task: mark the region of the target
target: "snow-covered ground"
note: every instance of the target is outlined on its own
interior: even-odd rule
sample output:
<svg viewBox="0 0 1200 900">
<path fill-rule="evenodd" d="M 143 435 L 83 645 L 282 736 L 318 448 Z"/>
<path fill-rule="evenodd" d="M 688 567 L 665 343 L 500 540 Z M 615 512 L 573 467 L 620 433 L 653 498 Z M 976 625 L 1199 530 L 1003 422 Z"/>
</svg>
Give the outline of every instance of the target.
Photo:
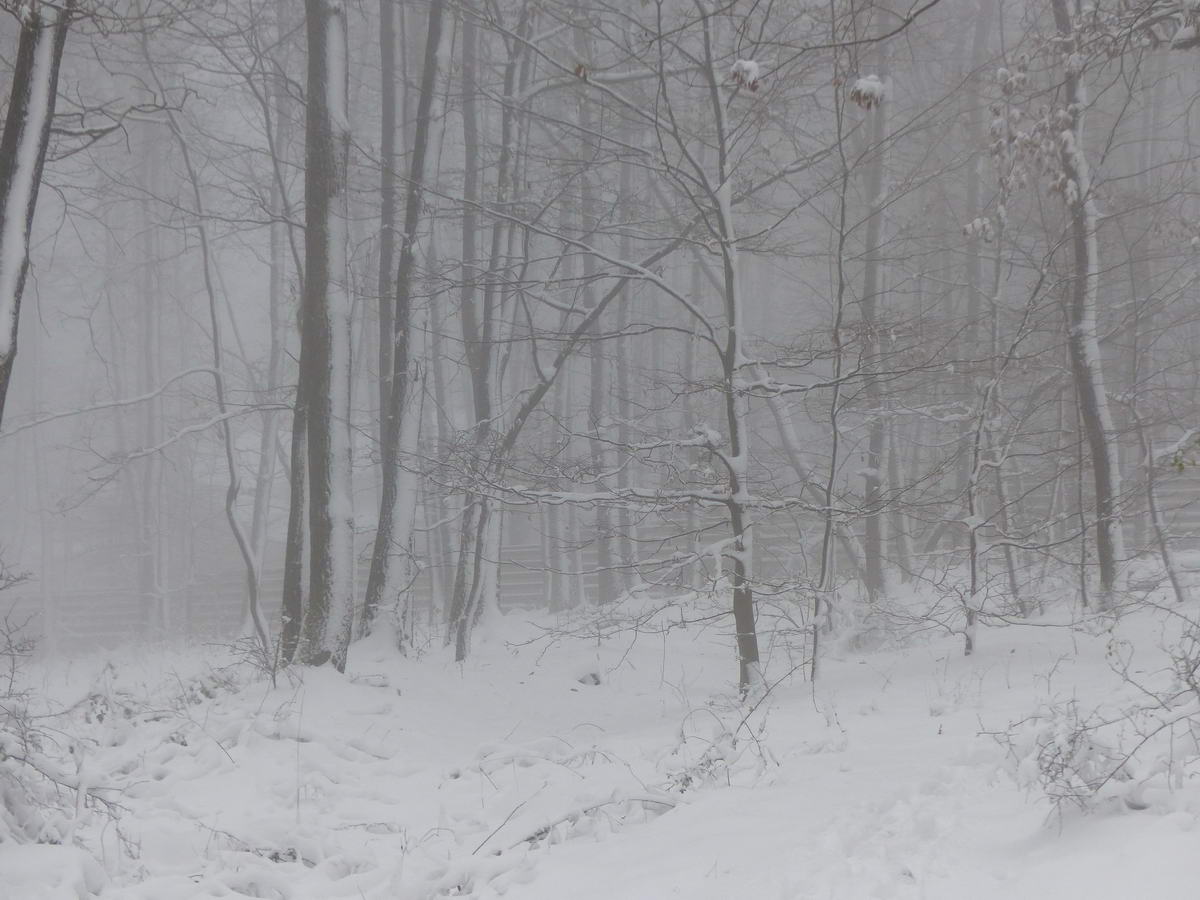
<svg viewBox="0 0 1200 900">
<path fill-rule="evenodd" d="M 1161 612 L 1141 611 L 1110 622 L 1069 629 L 1053 618 L 981 631 L 976 656 L 962 658 L 960 638 L 928 634 L 868 652 L 831 646 L 817 687 L 798 677 L 782 679 L 758 702 L 740 703 L 730 679 L 737 672 L 727 633 L 695 625 L 659 632 L 669 613 L 641 633 L 530 642 L 545 624 L 510 615 L 460 668 L 438 647 L 405 660 L 370 642 L 355 646 L 346 677 L 327 669 L 287 673 L 275 687 L 245 667 L 224 668 L 228 651 L 209 647 L 144 649 L 118 657 L 30 664 L 25 677 L 38 696 L 73 710 L 48 722 L 47 756 L 59 760 L 64 783 L 80 778 L 114 807 L 80 806 L 62 789 L 60 809 L 39 812 L 57 845 L 17 843 L 11 820 L 0 848 L 0 900 L 188 900 L 207 897 L 352 898 L 506 897 L 533 900 L 640 898 L 952 898 L 956 899 L 1193 897 L 1200 872 L 1200 789 L 1187 767 L 1143 768 L 1086 815 L 1067 804 L 1056 811 L 1037 787 L 1021 741 L 1035 726 L 1017 727 L 1012 752 L 993 736 L 1049 703 L 1119 707 L 1141 693 L 1115 672 L 1152 681 L 1160 677 L 1170 631 Z M 1179 762 L 1194 750 L 1182 721 L 1171 739 Z M 776 646 L 766 669 L 778 679 L 789 669 L 788 653 Z M 9 820 L 38 810 L 22 811 L 8 786 Z"/>
</svg>

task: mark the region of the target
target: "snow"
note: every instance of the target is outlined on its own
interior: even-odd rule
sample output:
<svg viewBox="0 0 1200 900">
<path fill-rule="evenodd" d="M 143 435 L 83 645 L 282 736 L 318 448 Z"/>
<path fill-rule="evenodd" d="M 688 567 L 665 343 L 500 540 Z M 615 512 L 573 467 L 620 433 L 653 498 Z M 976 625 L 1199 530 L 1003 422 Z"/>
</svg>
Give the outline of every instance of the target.
<svg viewBox="0 0 1200 900">
<path fill-rule="evenodd" d="M 870 109 L 882 103 L 886 98 L 886 85 L 878 75 L 872 74 L 857 78 L 851 88 L 850 95 L 851 100 L 863 108 Z"/>
<path fill-rule="evenodd" d="M 1164 622 L 1145 611 L 1100 628 L 1071 629 L 1061 614 L 1021 626 L 980 629 L 975 656 L 964 658 L 955 636 L 922 634 L 891 642 L 866 655 L 829 642 L 818 686 L 784 675 L 796 650 L 775 646 L 764 662 L 764 699 L 754 707 L 737 701 L 730 634 L 719 627 L 679 626 L 679 606 L 650 616 L 646 600 L 605 609 L 613 621 L 641 615 L 643 635 L 619 632 L 598 643 L 584 620 L 496 616 L 494 637 L 461 666 L 435 648 L 419 658 L 399 658 L 380 640 L 355 645 L 344 678 L 328 667 L 284 673 L 277 687 L 207 648 L 145 648 L 138 655 L 38 664 L 27 679 L 62 705 L 86 699 L 111 714 L 68 719 L 75 740 L 86 746 L 93 779 L 124 807 L 116 823 L 91 806 L 75 817 L 76 847 L 0 843 L 0 897 L 24 900 L 183 900 L 236 896 L 297 900 L 468 897 L 558 900 L 886 897 L 973 900 L 1189 896 L 1194 877 L 1200 792 L 1194 773 L 1147 783 L 1144 810 L 1103 803 L 1090 815 L 1055 813 L 1027 777 L 1037 769 L 989 736 L 1055 703 L 1125 704 L 1137 695 L 1109 668 L 1113 647 L 1134 648 L 1138 670 L 1157 671 Z M 527 642 L 555 626 L 587 637 Z"/>
<path fill-rule="evenodd" d="M 731 68 L 730 77 L 736 84 L 748 86 L 752 92 L 757 90 L 761 76 L 761 68 L 758 62 L 752 60 L 738 59 Z"/>
<path fill-rule="evenodd" d="M 326 102 L 331 122 L 331 126 L 335 135 L 349 134 L 350 129 L 347 106 L 348 89 L 347 84 L 348 69 L 346 55 L 345 12 L 339 5 L 331 3 L 327 21 L 328 25 L 325 37 L 326 43 Z"/>
<path fill-rule="evenodd" d="M 99 863 L 84 851 L 74 847 L 53 844 L 17 845 L 6 843 L 0 845 L 0 896 L 23 900 L 85 900 L 103 889 L 106 879 Z"/>
<path fill-rule="evenodd" d="M 42 135 L 51 104 L 50 89 L 53 62 L 54 26 L 58 12 L 48 5 L 42 5 L 43 22 L 36 41 L 27 118 L 22 129 L 5 211 L 3 233 L 0 237 L 0 360 L 12 354 L 16 333 L 18 302 L 18 287 L 28 251 L 27 211 L 35 192 L 35 180 Z"/>
<path fill-rule="evenodd" d="M 1188 45 L 1196 39 L 1196 28 L 1192 25 L 1188 24 L 1180 27 L 1175 33 L 1172 39 L 1172 45 L 1177 46 Z"/>
</svg>

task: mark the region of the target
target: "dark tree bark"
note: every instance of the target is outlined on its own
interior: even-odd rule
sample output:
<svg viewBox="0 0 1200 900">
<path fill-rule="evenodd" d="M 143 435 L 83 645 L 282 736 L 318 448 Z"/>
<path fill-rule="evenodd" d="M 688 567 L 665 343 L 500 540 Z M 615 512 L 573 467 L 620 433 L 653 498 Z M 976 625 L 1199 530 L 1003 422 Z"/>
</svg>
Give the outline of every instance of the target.
<svg viewBox="0 0 1200 900">
<path fill-rule="evenodd" d="M 353 621 L 353 521 L 349 424 L 350 388 L 350 308 L 346 277 L 346 201 L 349 128 L 346 113 L 348 91 L 345 7 L 332 0 L 305 0 L 308 50 L 305 191 L 305 268 L 299 390 L 307 415 L 307 429 L 310 553 L 310 590 L 303 628 L 305 663 L 319 665 L 330 660 L 339 671 L 344 671 Z"/>
</svg>

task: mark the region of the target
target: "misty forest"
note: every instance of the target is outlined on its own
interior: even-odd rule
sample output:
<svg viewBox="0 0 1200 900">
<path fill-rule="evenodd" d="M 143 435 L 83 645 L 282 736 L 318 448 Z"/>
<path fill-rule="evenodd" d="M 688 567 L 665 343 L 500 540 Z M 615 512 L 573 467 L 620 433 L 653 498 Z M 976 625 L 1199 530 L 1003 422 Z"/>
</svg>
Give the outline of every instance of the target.
<svg viewBox="0 0 1200 900">
<path fill-rule="evenodd" d="M 1195 894 L 1200 842 L 1200 1 L 1162 0 L 0 0 L 0 900 L 129 900 L 503 897 L 555 900 L 1184 897 Z"/>
</svg>

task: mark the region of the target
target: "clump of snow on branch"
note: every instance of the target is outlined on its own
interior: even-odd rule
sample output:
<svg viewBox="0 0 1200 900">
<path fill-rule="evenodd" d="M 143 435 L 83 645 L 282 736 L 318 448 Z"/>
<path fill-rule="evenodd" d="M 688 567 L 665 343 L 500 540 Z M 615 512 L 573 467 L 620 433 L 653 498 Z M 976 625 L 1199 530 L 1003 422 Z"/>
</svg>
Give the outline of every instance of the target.
<svg viewBox="0 0 1200 900">
<path fill-rule="evenodd" d="M 715 429 L 708 425 L 702 423 L 694 428 L 693 435 L 699 446 L 707 447 L 711 449 L 714 449 L 722 445 L 723 441 L 721 434 Z"/>
<path fill-rule="evenodd" d="M 1171 39 L 1171 45 L 1172 49 L 1189 49 L 1197 45 L 1198 41 L 1196 27 L 1191 24 L 1186 24 L 1179 27 Z M 1189 5 L 1193 11 L 1196 7 L 1189 2 Z"/>
<path fill-rule="evenodd" d="M 884 83 L 877 75 L 871 74 L 857 79 L 852 86 L 849 94 L 851 101 L 862 108 L 869 110 L 880 105 L 886 98 L 886 88 Z"/>
<path fill-rule="evenodd" d="M 757 91 L 761 78 L 761 68 L 758 62 L 752 60 L 738 59 L 731 68 L 730 78 L 736 85 L 748 87 L 752 92 Z"/>
<path fill-rule="evenodd" d="M 977 237 L 982 239 L 986 243 L 992 242 L 995 238 L 995 232 L 991 220 L 987 217 L 977 217 L 962 228 L 965 237 Z"/>
<path fill-rule="evenodd" d="M 1015 70 L 1011 70 L 1006 67 L 1000 67 L 996 74 L 996 80 L 1005 96 L 1010 96 L 1024 88 L 1027 83 L 1027 73 L 1028 61 L 1027 57 L 1023 56 L 1018 59 Z"/>
</svg>

